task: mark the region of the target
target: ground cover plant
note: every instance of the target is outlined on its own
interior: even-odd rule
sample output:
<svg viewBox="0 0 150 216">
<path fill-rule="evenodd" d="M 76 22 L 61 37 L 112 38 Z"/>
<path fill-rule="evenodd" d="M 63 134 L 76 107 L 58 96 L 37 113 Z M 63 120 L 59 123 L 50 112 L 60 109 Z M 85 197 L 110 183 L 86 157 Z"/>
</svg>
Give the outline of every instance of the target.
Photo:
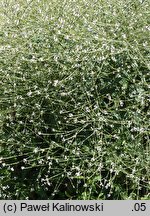
<svg viewBox="0 0 150 216">
<path fill-rule="evenodd" d="M 149 199 L 149 167 L 150 163 L 149 150 L 149 121 L 150 113 L 149 106 L 149 56 L 149 14 L 150 2 L 134 0 L 119 1 L 111 0 L 50 0 L 1 0 L 0 13 L 0 103 L 1 107 L 0 116 L 1 148 L 0 157 L 0 199 Z"/>
</svg>

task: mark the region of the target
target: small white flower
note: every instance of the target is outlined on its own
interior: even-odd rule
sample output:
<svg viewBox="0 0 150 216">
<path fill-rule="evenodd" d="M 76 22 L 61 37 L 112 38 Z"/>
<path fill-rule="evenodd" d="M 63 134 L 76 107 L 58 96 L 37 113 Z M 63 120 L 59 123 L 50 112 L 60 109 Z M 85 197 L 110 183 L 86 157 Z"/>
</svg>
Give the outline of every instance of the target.
<svg viewBox="0 0 150 216">
<path fill-rule="evenodd" d="M 41 164 L 43 163 L 43 159 L 40 159 L 38 163 Z"/>
<path fill-rule="evenodd" d="M 73 117 L 73 114 L 71 113 L 69 113 L 69 117 Z"/>
<path fill-rule="evenodd" d="M 91 158 L 91 161 L 94 162 L 95 160 L 95 158 Z"/>
<path fill-rule="evenodd" d="M 6 165 L 6 163 L 2 163 L 2 166 L 5 167 Z"/>
<path fill-rule="evenodd" d="M 62 92 L 61 91 L 61 96 L 66 96 L 67 94 L 68 93 Z"/>
<path fill-rule="evenodd" d="M 25 163 L 27 163 L 27 159 L 24 158 L 23 161 Z"/>
<path fill-rule="evenodd" d="M 67 36 L 66 34 L 65 39 L 68 40 L 69 38 L 68 34 Z"/>
<path fill-rule="evenodd" d="M 76 176 L 80 176 L 81 174 L 82 173 L 78 172 L 77 171 Z"/>
<path fill-rule="evenodd" d="M 120 106 L 122 107 L 124 103 L 122 102 L 124 101 L 120 101 Z"/>
<path fill-rule="evenodd" d="M 110 169 L 110 173 L 113 173 L 113 169 Z"/>
<path fill-rule="evenodd" d="M 90 112 L 90 111 L 89 107 L 87 107 L 85 108 L 86 112 Z"/>
<path fill-rule="evenodd" d="M 67 176 L 71 176 L 71 172 L 69 172 L 68 171 Z"/>
<path fill-rule="evenodd" d="M 36 92 L 37 95 L 40 95 L 41 93 L 38 89 Z"/>
<path fill-rule="evenodd" d="M 58 80 L 54 80 L 54 83 L 53 84 L 55 88 L 58 84 L 60 82 Z"/>
<path fill-rule="evenodd" d="M 123 39 L 126 39 L 126 34 L 122 34 Z"/>
<path fill-rule="evenodd" d="M 32 94 L 32 92 L 30 90 L 27 94 L 28 97 L 29 95 L 29 98 Z"/>
<path fill-rule="evenodd" d="M 38 151 L 38 148 L 36 148 L 32 151 L 35 153 L 39 152 Z"/>
</svg>

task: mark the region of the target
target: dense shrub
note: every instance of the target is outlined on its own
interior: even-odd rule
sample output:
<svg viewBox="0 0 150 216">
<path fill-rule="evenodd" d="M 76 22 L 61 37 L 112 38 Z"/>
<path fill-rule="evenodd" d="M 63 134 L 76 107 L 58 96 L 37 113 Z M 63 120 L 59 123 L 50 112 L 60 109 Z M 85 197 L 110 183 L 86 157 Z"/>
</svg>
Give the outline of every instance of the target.
<svg viewBox="0 0 150 216">
<path fill-rule="evenodd" d="M 148 11 L 149 5 L 148 1 L 135 1 L 127 0 L 125 5 L 123 1 L 83 0 L 53 1 L 41 0 L 25 0 L 9 1 L 2 0 L 1 7 L 1 30 L 0 34 L 1 54 L 0 63 L 1 89 L 1 154 L 0 158 L 1 166 L 0 186 L 1 194 L 1 199 L 148 199 L 149 181 L 149 121 L 150 113 L 148 108 L 149 98 L 149 59 L 148 44 L 149 28 L 148 21 L 149 15 Z"/>
</svg>

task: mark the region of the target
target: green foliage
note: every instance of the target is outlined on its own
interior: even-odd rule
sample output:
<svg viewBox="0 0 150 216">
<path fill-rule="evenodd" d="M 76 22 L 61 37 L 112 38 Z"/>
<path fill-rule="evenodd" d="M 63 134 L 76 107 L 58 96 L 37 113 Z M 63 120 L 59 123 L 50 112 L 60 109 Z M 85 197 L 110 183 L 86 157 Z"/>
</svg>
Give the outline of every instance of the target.
<svg viewBox="0 0 150 216">
<path fill-rule="evenodd" d="M 0 80 L 1 112 L 0 110 L 1 145 L 0 161 L 1 165 L 0 184 L 0 199 L 130 199 L 149 199 L 149 167 L 150 163 L 149 156 L 149 100 L 149 40 L 149 0 L 144 2 L 127 0 L 125 5 L 123 0 L 118 1 L 108 0 L 107 2 L 102 0 L 87 1 L 73 0 L 61 1 L 33 0 L 13 0 L 9 1 L 1 0 L 0 45 Z"/>
</svg>

